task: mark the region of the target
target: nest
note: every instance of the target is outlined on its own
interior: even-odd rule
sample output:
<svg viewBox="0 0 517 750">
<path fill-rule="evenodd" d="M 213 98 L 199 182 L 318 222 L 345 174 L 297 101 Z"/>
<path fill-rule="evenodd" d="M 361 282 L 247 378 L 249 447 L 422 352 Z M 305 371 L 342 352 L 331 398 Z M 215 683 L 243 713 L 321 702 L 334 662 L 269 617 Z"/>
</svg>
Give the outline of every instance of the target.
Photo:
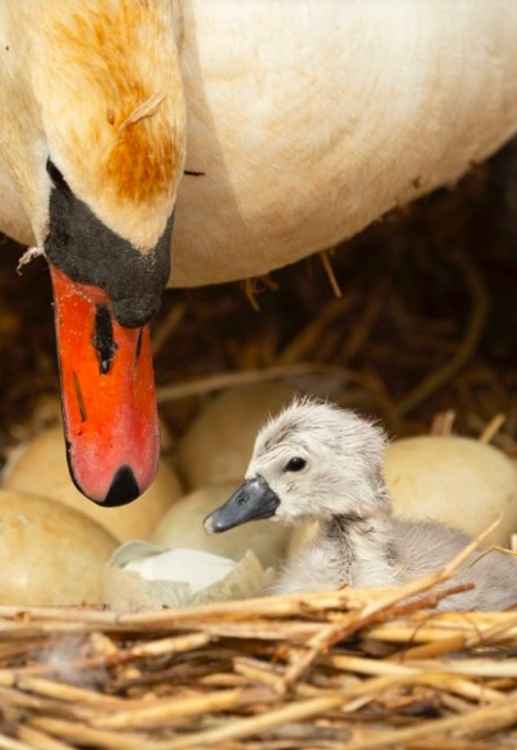
<svg viewBox="0 0 517 750">
<path fill-rule="evenodd" d="M 262 598 L 207 605 L 190 609 L 121 614 L 94 609 L 0 607 L 0 747 L 10 750 L 83 748 L 181 750 L 216 747 L 227 750 L 372 750 L 376 748 L 467 750 L 516 747 L 517 735 L 508 732 L 517 722 L 517 662 L 510 654 L 517 646 L 517 614 L 513 612 L 489 613 L 438 613 L 432 609 L 442 599 L 469 586 L 455 587 L 451 576 L 480 540 L 481 536 L 440 572 L 398 588 L 352 590 L 347 587 L 335 592 Z"/>
<path fill-rule="evenodd" d="M 57 750 L 83 747 L 164 750 L 217 747 L 227 750 L 369 750 L 376 748 L 475 750 L 517 747 L 511 728 L 517 724 L 517 613 L 439 613 L 432 609 L 442 598 L 458 591 L 450 579 L 457 561 L 434 576 L 399 589 L 361 590 L 240 601 L 196 608 L 122 615 L 95 609 L 0 607 L 0 748 Z M 462 434 L 479 436 L 517 457 L 517 363 L 515 345 L 515 171 L 516 143 L 466 178 L 454 193 L 441 190 L 395 216 L 389 216 L 335 253 L 325 253 L 259 280 L 200 290 L 171 290 L 153 332 L 159 401 L 174 444 L 200 408 L 205 395 L 227 387 L 271 379 L 328 384 L 331 397 L 382 419 L 394 436 L 450 432 L 454 423 Z M 0 390 L 0 464 L 12 449 L 57 419 L 57 379 L 49 282 L 44 261 L 34 261 L 18 279 L 14 273 L 22 247 L 0 253 Z"/>
</svg>

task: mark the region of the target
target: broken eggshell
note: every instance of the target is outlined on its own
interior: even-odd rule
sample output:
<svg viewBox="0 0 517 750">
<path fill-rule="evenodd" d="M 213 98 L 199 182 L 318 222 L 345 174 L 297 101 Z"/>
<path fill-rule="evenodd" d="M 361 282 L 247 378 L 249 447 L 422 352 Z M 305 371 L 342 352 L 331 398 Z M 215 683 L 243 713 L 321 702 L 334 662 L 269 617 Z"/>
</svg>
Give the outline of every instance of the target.
<svg viewBox="0 0 517 750">
<path fill-rule="evenodd" d="M 168 549 L 137 540 L 126 543 L 117 549 L 105 567 L 103 579 L 103 602 L 116 611 L 139 611 L 166 608 L 183 608 L 214 602 L 248 598 L 261 595 L 273 582 L 274 572 L 272 568 L 264 569 L 252 551 L 248 550 L 238 562 L 234 560 L 200 550 L 181 548 Z"/>
</svg>

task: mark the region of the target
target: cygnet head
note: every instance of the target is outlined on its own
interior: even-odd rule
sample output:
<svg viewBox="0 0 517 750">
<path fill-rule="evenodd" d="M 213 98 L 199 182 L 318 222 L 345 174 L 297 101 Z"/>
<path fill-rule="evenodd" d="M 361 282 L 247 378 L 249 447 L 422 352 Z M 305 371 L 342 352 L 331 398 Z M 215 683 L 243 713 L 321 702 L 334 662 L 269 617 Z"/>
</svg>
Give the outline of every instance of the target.
<svg viewBox="0 0 517 750">
<path fill-rule="evenodd" d="M 384 432 L 374 424 L 351 411 L 327 403 L 307 398 L 301 400 L 296 399 L 276 417 L 267 422 L 257 435 L 252 457 L 245 475 L 245 481 L 226 503 L 205 519 L 205 529 L 212 533 L 222 532 L 248 521 L 266 518 L 293 523 L 303 518 L 312 517 L 324 520 L 340 515 L 362 518 L 390 510 L 390 502 L 386 492 L 382 472 L 384 448 L 386 440 Z"/>
</svg>

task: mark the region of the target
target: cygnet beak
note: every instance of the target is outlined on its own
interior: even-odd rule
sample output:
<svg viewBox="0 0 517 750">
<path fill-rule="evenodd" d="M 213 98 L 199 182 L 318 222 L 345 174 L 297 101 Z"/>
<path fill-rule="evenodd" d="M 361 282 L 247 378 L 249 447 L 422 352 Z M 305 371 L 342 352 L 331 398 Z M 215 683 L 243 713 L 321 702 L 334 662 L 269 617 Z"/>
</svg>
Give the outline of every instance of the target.
<svg viewBox="0 0 517 750">
<path fill-rule="evenodd" d="M 272 490 L 263 477 L 257 476 L 244 482 L 231 496 L 226 502 L 207 517 L 204 522 L 204 528 L 209 533 L 220 533 L 250 521 L 270 518 L 274 515 L 280 503 L 278 496 Z"/>
</svg>

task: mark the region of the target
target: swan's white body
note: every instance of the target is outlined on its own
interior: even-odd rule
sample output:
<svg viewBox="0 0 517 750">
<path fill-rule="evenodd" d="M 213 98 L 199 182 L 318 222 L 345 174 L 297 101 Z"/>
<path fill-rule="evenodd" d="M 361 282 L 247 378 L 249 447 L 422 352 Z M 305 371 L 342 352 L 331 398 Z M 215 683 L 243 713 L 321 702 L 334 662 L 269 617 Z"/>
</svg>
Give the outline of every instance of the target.
<svg viewBox="0 0 517 750">
<path fill-rule="evenodd" d="M 510 0 L 216 0 L 182 0 L 175 3 L 175 21 L 188 114 L 186 169 L 205 172 L 201 177 L 186 176 L 179 187 L 173 249 L 172 285 L 188 286 L 232 280 L 267 272 L 352 236 L 388 210 L 463 175 L 471 164 L 487 157 L 517 130 L 517 4 Z M 11 0 L 0 7 L 0 186 L 0 230 L 26 244 L 35 243 L 39 221 L 38 190 L 46 203 L 43 184 L 34 170 L 34 197 L 13 172 L 12 145 L 1 133 L 22 128 L 34 151 L 47 146 L 35 123 L 38 112 L 26 73 L 29 65 L 23 41 L 29 30 L 20 25 L 13 38 L 5 39 L 6 9 L 26 5 L 28 0 Z M 38 36 L 38 13 L 29 13 L 17 21 Z M 74 106 L 63 87 L 60 107 Z M 17 63 L 6 68 L 8 43 Z M 24 171 L 26 154 L 19 153 L 19 172 Z M 91 107 L 86 91 L 80 106 Z"/>
</svg>

